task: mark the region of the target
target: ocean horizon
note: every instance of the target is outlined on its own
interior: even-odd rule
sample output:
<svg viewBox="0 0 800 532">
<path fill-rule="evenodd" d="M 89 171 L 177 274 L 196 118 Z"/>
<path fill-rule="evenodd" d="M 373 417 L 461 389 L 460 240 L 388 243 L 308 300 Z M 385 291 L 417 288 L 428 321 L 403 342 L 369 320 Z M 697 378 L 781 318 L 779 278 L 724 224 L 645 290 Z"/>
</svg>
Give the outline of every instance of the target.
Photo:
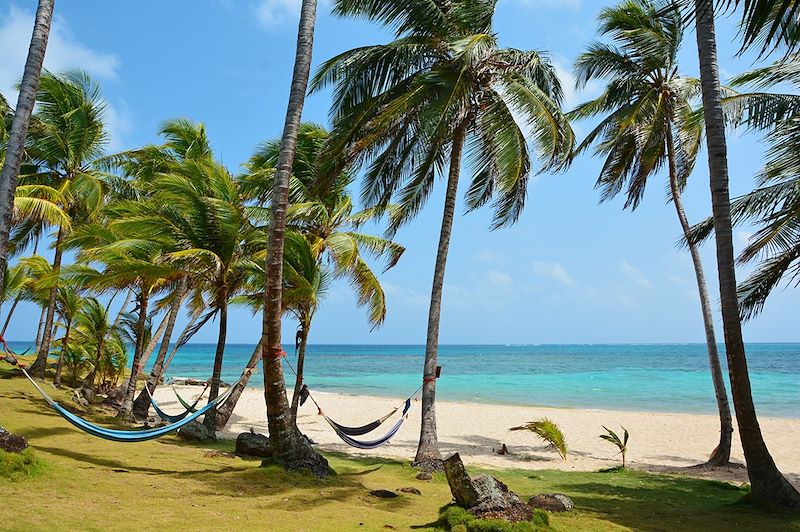
<svg viewBox="0 0 800 532">
<path fill-rule="evenodd" d="M 716 408 L 705 343 L 599 344 L 444 344 L 439 348 L 439 363 L 443 368 L 437 391 L 438 400 L 554 407 L 716 414 Z M 425 346 L 412 344 L 309 344 L 305 364 L 305 381 L 312 390 L 349 394 L 403 397 L 411 395 L 420 385 Z M 759 415 L 800 419 L 800 343 L 749 343 L 747 350 L 753 396 Z M 211 343 L 190 343 L 181 348 L 168 371 L 168 377 L 207 379 L 210 375 L 216 345 Z M 227 344 L 222 377 L 227 383 L 238 379 L 254 348 L 253 344 Z M 293 384 L 294 345 L 284 345 L 288 356 L 284 368 L 289 385 Z M 23 351 L 29 346 L 29 342 L 9 342 L 13 349 Z M 251 379 L 250 386 L 263 387 L 260 373 Z M 720 345 L 720 353 L 724 358 L 724 345 Z"/>
</svg>

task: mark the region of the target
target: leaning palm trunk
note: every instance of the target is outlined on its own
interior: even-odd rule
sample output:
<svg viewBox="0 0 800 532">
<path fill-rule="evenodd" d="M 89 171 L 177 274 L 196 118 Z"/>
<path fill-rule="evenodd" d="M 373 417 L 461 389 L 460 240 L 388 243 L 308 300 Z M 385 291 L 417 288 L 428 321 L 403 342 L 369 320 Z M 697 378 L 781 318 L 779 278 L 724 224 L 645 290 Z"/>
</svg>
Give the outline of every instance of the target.
<svg viewBox="0 0 800 532">
<path fill-rule="evenodd" d="M 310 326 L 310 319 L 307 319 L 302 325 L 298 348 L 296 370 L 296 377 L 291 406 L 291 418 L 292 422 L 296 427 L 297 419 L 297 415 L 300 404 L 301 395 L 301 391 L 303 383 L 304 367 L 304 362 Z"/>
<path fill-rule="evenodd" d="M 50 290 L 43 331 L 37 357 L 31 367 L 30 374 L 35 377 L 44 378 L 49 353 L 51 345 L 56 305 L 56 298 L 59 284 L 55 283 Z M 63 253 L 62 244 L 64 236 L 64 228 L 60 226 L 57 236 L 55 247 L 55 252 L 52 267 L 53 276 L 57 276 L 60 270 Z"/>
<path fill-rule="evenodd" d="M 158 353 L 145 386 L 147 388 L 141 391 L 135 400 L 133 406 L 133 413 L 136 418 L 146 418 L 149 410 L 150 400 L 148 392 L 153 393 L 157 384 L 160 380 L 163 372 L 164 363 L 169 349 L 169 344 L 181 306 L 187 292 L 186 288 L 187 284 L 184 278 L 178 286 L 175 296 L 175 300 L 172 305 L 168 315 L 164 322 L 165 326 Z"/>
<path fill-rule="evenodd" d="M 222 431 L 229 421 L 241 395 L 248 384 L 251 373 L 248 369 L 254 368 L 261 356 L 263 351 L 263 345 L 260 341 L 254 350 L 243 372 L 241 377 L 234 386 L 234 388 L 226 401 L 217 408 L 216 417 L 216 431 Z"/>
<path fill-rule="evenodd" d="M 708 355 L 720 423 L 720 437 L 719 442 L 706 463 L 711 466 L 721 466 L 729 464 L 733 429 L 731 413 L 716 342 L 712 313 L 712 309 L 702 262 L 697 244 L 690 239 L 691 227 L 683 206 L 677 172 L 677 167 L 672 130 L 667 130 L 667 140 L 670 186 L 672 198 L 681 227 L 688 245 L 694 268 L 703 317 Z"/>
<path fill-rule="evenodd" d="M 5 320 L 3 326 L 2 330 L 0 330 L 0 336 L 4 337 L 5 335 L 13 315 L 21 298 L 18 295 L 14 300 L 10 309 L 9 310 Z"/>
<path fill-rule="evenodd" d="M 763 503 L 792 508 L 800 508 L 800 495 L 778 470 L 762 436 L 752 397 L 738 304 L 731 217 L 725 124 L 721 102 L 713 6 L 711 0 L 695 0 L 696 32 L 700 67 L 703 108 L 706 128 L 713 220 L 714 225 L 722 318 L 733 402 L 748 473 L 752 488 L 751 495 L 755 500 Z"/>
<path fill-rule="evenodd" d="M 133 360 L 131 366 L 131 373 L 126 387 L 124 396 L 117 417 L 127 420 L 132 420 L 133 399 L 135 394 L 138 377 L 141 370 L 141 365 L 140 361 L 144 350 L 144 338 L 147 321 L 147 315 L 149 299 L 149 292 L 147 288 L 142 285 L 139 300 L 139 311 L 136 329 L 136 342 Z"/>
<path fill-rule="evenodd" d="M 218 339 L 215 356 L 209 391 L 209 403 L 215 400 L 219 395 L 222 368 L 227 332 L 228 305 L 227 300 L 228 296 L 227 291 L 224 287 L 220 292 L 219 326 Z M 216 408 L 213 408 L 204 415 L 204 424 L 210 433 L 214 434 L 216 430 Z"/>
<path fill-rule="evenodd" d="M 72 327 L 72 320 L 66 320 L 67 322 L 64 336 L 62 339 L 62 344 L 56 369 L 54 380 L 54 386 L 59 387 L 61 384 L 63 363 L 65 355 L 68 349 L 70 336 Z"/>
<path fill-rule="evenodd" d="M 101 362 L 104 345 L 104 339 L 100 339 L 96 348 L 93 366 L 89 373 L 85 378 L 81 386 L 82 387 L 94 391 L 96 379 Z"/>
<path fill-rule="evenodd" d="M 199 317 L 198 315 L 193 315 L 179 336 L 173 348 L 167 357 L 161 369 L 161 373 L 156 381 L 157 384 L 160 380 L 161 376 L 165 375 L 169 368 L 179 348 L 183 345 Z"/>
<path fill-rule="evenodd" d="M 327 461 L 306 442 L 292 423 L 281 362 L 281 334 L 283 258 L 289 181 L 311 64 L 317 0 L 303 0 L 298 31 L 296 55 L 287 111 L 273 186 L 268 261 L 264 295 L 265 301 L 262 340 L 265 346 L 263 358 L 264 388 L 269 430 L 274 460 L 283 465 L 287 470 L 310 469 L 318 476 L 327 475 L 329 468 Z"/>
<path fill-rule="evenodd" d="M 423 379 L 422 398 L 422 417 L 419 444 L 413 465 L 429 471 L 442 469 L 442 458 L 438 448 L 438 439 L 435 410 L 436 382 L 440 318 L 444 278 L 456 204 L 462 154 L 466 133 L 466 124 L 462 124 L 454 133 L 442 223 L 433 279 L 429 311 Z"/>
<path fill-rule="evenodd" d="M 0 176 L 0 287 L 3 284 L 7 259 L 7 246 L 12 220 L 14 200 L 23 153 L 31 116 L 33 110 L 51 25 L 55 0 L 39 0 L 31 40 L 20 86 L 19 95 L 6 146 L 6 152 Z"/>
<path fill-rule="evenodd" d="M 43 306 L 40 313 L 40 317 L 37 329 L 37 334 L 35 344 L 35 348 L 37 355 L 41 345 L 41 340 L 45 321 L 46 317 L 47 307 Z"/>
</svg>

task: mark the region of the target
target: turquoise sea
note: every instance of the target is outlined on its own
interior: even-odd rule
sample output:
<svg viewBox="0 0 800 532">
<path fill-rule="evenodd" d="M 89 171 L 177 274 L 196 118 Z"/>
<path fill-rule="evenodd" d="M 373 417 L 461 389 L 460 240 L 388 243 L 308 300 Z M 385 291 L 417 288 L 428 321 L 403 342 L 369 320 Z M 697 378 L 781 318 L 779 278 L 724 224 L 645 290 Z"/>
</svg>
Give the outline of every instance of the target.
<svg viewBox="0 0 800 532">
<path fill-rule="evenodd" d="M 629 410 L 716 413 L 705 344 L 623 344 L 615 345 L 441 345 L 439 360 L 444 369 L 436 392 L 439 399 L 455 401 Z M 345 393 L 405 397 L 420 386 L 424 351 L 422 345 L 309 345 L 306 362 L 306 382 L 312 389 Z M 748 359 L 755 402 L 760 415 L 800 418 L 800 344 L 759 344 L 748 344 Z M 215 345 L 210 344 L 188 344 L 178 352 L 168 376 L 207 378 L 210 374 Z M 252 352 L 253 346 L 232 344 L 226 347 L 223 376 L 227 382 L 236 381 Z M 262 386 L 261 372 L 251 380 L 252 385 Z M 285 346 L 291 363 L 294 346 Z M 285 367 L 287 377 L 293 377 L 289 368 Z"/>
</svg>

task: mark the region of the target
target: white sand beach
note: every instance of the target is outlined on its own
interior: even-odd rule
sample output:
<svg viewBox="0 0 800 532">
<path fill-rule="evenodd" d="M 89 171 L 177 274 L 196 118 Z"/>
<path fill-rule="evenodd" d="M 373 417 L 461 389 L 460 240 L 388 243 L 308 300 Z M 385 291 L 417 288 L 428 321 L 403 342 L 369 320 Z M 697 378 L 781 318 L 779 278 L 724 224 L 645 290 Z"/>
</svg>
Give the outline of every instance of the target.
<svg viewBox="0 0 800 532">
<path fill-rule="evenodd" d="M 746 471 L 739 465 L 722 470 L 686 469 L 704 461 L 717 443 L 719 424 L 714 415 L 498 405 L 437 401 L 437 417 L 440 445 L 443 455 L 458 451 L 467 464 L 497 468 L 555 469 L 568 470 L 595 470 L 619 465 L 619 459 L 613 446 L 597 437 L 603 432 L 602 424 L 617 431 L 623 425 L 630 433 L 628 460 L 631 467 L 652 471 L 683 473 L 735 482 L 747 482 Z M 360 451 L 344 444 L 317 412 L 316 407 L 309 401 L 301 408 L 298 423 L 302 431 L 323 449 L 351 454 L 411 460 L 415 452 L 420 420 L 419 400 L 413 404 L 408 420 L 390 443 L 374 451 Z M 379 418 L 401 404 L 403 399 L 397 399 L 316 392 L 314 396 L 330 417 L 345 425 L 357 426 Z M 762 418 L 760 420 L 765 439 L 778 466 L 795 485 L 800 485 L 800 419 Z M 262 389 L 248 388 L 242 395 L 223 437 L 231 438 L 251 429 L 268 434 Z M 510 432 L 509 428 L 542 417 L 549 417 L 561 427 L 569 446 L 569 455 L 566 461 L 542 444 L 534 434 L 526 432 Z M 180 411 L 180 406 L 168 386 L 157 389 L 156 398 L 166 411 Z M 744 463 L 741 446 L 735 433 L 732 460 L 738 464 Z M 178 390 L 183 397 L 196 397 L 202 388 L 179 385 Z M 378 438 L 394 423 L 393 419 L 365 439 Z M 493 451 L 505 443 L 511 454 L 500 456 Z"/>
</svg>

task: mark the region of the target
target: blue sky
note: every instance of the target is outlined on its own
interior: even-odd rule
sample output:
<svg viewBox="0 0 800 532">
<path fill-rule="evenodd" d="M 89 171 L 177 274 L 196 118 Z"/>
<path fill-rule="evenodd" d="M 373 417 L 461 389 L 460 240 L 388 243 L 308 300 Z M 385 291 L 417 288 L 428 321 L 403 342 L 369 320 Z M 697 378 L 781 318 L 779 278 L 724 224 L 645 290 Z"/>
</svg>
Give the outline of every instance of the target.
<svg viewBox="0 0 800 532">
<path fill-rule="evenodd" d="M 490 212 L 480 211 L 456 218 L 447 273 L 441 331 L 442 343 L 532 343 L 703 342 L 703 330 L 689 256 L 675 246 L 680 231 L 672 205 L 666 204 L 666 176 L 652 180 L 643 205 L 634 213 L 623 211 L 620 200 L 598 205 L 599 194 L 593 187 L 601 161 L 584 155 L 565 174 L 537 176 L 530 187 L 528 204 L 519 224 L 509 229 L 489 232 Z M 59 3 L 45 65 L 53 71 L 83 67 L 101 83 L 107 104 L 112 152 L 158 141 L 154 131 L 165 118 L 183 116 L 206 123 L 217 156 L 235 172 L 259 142 L 278 136 L 282 127 L 293 60 L 299 0 L 188 0 L 127 2 L 87 1 Z M 384 326 L 372 333 L 347 284 L 335 284 L 315 321 L 310 341 L 317 343 L 424 343 L 428 300 L 440 220 L 443 188 L 440 184 L 421 215 L 396 236 L 408 249 L 397 267 L 382 276 L 390 309 Z M 550 51 L 567 90 L 567 108 L 597 93 L 601 86 L 591 84 L 583 94 L 575 93 L 571 71 L 572 61 L 595 37 L 597 11 L 611 3 L 585 0 L 499 0 L 494 27 L 503 46 Z M 11 88 L 20 76 L 32 25 L 33 3 L 1 1 L 0 10 L 0 91 L 15 98 Z M 359 45 L 385 42 L 391 35 L 375 24 L 332 17 L 329 0 L 321 0 L 315 46 L 315 65 L 337 53 Z M 800 291 L 791 287 L 773 294 L 763 315 L 744 326 L 747 341 L 800 341 L 796 320 L 800 306 Z M 751 190 L 754 176 L 762 162 L 762 148 L 755 136 L 733 133 L 729 139 L 733 194 Z M 711 212 L 705 159 L 701 160 L 684 196 L 690 219 L 699 220 Z M 733 21 L 719 22 L 722 77 L 751 68 L 753 57 L 735 58 Z M 230 342 L 253 343 L 260 332 L 260 321 L 244 310 L 233 310 L 229 330 Z M 32 305 L 21 305 L 7 336 L 13 340 L 33 338 L 39 313 Z M 327 124 L 328 93 L 308 97 L 304 119 Z M 688 33 L 681 56 L 684 73 L 697 75 L 693 34 Z M 712 293 L 717 292 L 712 246 L 705 246 L 704 257 Z M 195 337 L 195 341 L 214 342 L 217 328 L 210 324 Z M 746 242 L 750 228 L 741 228 L 735 233 L 738 248 Z M 285 339 L 293 338 L 294 326 L 287 321 Z M 577 124 L 578 136 L 588 131 L 590 124 Z"/>
</svg>

